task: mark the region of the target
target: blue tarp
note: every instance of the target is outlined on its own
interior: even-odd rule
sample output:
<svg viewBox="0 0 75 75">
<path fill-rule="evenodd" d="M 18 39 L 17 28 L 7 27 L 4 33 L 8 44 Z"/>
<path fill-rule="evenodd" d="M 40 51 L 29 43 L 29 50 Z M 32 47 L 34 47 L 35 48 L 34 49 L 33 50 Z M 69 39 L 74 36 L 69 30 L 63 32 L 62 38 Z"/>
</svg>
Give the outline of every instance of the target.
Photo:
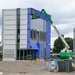
<svg viewBox="0 0 75 75">
<path fill-rule="evenodd" d="M 30 43 L 30 45 L 32 48 L 33 49 L 38 50 L 38 47 L 36 43 Z"/>
</svg>

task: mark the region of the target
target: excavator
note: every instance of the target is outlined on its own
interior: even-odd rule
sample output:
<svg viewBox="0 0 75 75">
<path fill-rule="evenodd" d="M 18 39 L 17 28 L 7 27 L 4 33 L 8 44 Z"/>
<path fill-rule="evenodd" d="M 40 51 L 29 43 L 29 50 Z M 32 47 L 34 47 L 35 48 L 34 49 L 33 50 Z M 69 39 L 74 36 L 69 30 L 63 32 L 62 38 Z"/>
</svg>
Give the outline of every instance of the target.
<svg viewBox="0 0 75 75">
<path fill-rule="evenodd" d="M 70 50 L 70 48 L 66 41 L 65 40 L 56 27 L 53 23 L 53 22 L 50 17 L 44 9 L 42 9 L 39 15 L 34 13 L 33 11 L 31 12 L 32 18 L 32 19 L 36 19 L 40 18 L 40 16 L 44 13 L 46 17 L 56 32 L 61 39 L 65 46 L 65 48 L 61 50 L 61 52 L 59 54 L 60 58 L 65 59 L 69 58 L 73 58 L 74 57 L 74 53 L 72 52 L 70 52 L 69 48 Z"/>
</svg>

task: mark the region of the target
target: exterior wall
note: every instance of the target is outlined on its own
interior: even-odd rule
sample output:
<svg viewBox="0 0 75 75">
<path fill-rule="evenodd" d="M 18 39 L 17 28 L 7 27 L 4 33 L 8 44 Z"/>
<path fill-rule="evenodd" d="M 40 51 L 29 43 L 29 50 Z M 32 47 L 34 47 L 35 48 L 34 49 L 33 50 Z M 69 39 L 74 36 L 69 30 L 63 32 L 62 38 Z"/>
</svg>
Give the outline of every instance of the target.
<svg viewBox="0 0 75 75">
<path fill-rule="evenodd" d="M 34 29 L 38 31 L 42 31 L 46 32 L 46 28 L 44 28 L 44 23 L 46 27 L 46 23 L 43 22 L 46 20 L 40 19 L 32 19 L 31 22 L 31 29 Z"/>
<path fill-rule="evenodd" d="M 31 29 L 33 29 L 39 32 L 39 37 L 38 38 L 38 33 L 36 33 L 36 41 L 35 39 L 31 39 L 31 42 L 40 43 L 42 44 L 42 57 L 45 58 L 47 57 L 45 57 L 46 55 L 46 38 L 43 40 L 41 40 L 40 37 L 43 39 L 45 37 L 41 36 L 43 37 L 40 36 L 41 34 L 41 32 L 45 32 L 46 34 L 46 21 L 42 19 L 32 19 L 31 22 Z M 38 42 L 38 40 L 39 40 L 39 41 Z"/>
<path fill-rule="evenodd" d="M 51 26 L 49 21 L 46 21 L 46 58 L 49 58 L 47 59 L 51 58 L 51 54 L 50 51 L 51 53 L 50 48 L 50 44 L 51 38 L 50 40 L 51 34 Z"/>
<path fill-rule="evenodd" d="M 50 24 L 46 18 L 45 19 L 45 14 L 44 14 L 39 18 L 41 19 L 36 19 L 32 20 L 31 17 L 31 11 L 34 10 L 34 12 L 38 13 L 38 14 L 41 12 L 34 9 L 30 8 L 27 9 L 20 9 L 20 20 L 19 25 L 20 23 L 20 39 L 19 46 L 19 50 L 24 49 L 30 49 L 30 43 L 32 42 L 34 43 L 38 43 L 39 58 L 50 58 L 50 39 L 49 41 L 50 37 L 50 31 L 51 33 L 50 28 Z M 18 28 L 18 19 L 19 15 L 18 17 L 17 13 L 18 15 L 17 11 L 19 10 L 15 9 L 9 9 L 7 10 L 3 10 L 3 60 L 6 61 L 12 61 L 16 60 L 17 52 L 16 54 L 18 47 L 17 49 L 18 41 L 17 43 L 18 39 L 18 33 L 19 35 Z M 40 32 L 45 32 L 45 35 L 46 37 L 43 37 L 43 34 L 42 36 L 42 37 L 40 36 L 39 37 L 37 32 L 36 35 L 36 40 L 33 39 L 33 41 L 30 37 L 31 33 L 30 34 L 31 30 L 32 29 L 33 29 L 39 32 L 39 34 L 41 34 L 43 33 Z M 46 38 L 42 41 L 40 38 L 40 37 L 43 39 L 44 38 Z M 42 57 L 41 55 L 42 53 Z"/>
<path fill-rule="evenodd" d="M 11 61 L 15 60 L 16 56 L 16 30 L 17 26 L 16 21 L 16 9 L 9 10 L 7 9 L 8 10 L 3 10 L 3 38 L 2 36 L 3 40 L 3 61 L 7 61 L 5 60 L 9 61 L 11 58 Z"/>
<path fill-rule="evenodd" d="M 21 9 L 20 12 L 20 49 L 27 49 L 27 16 L 28 10 L 26 9 Z"/>
<path fill-rule="evenodd" d="M 46 56 L 46 59 L 49 59 L 51 56 L 50 56 L 50 36 L 51 36 L 51 25 L 47 18 L 46 18 L 46 15 L 43 12 L 42 15 L 40 16 L 40 19 L 42 19 L 46 21 L 46 27 L 45 28 L 46 28 L 46 44 L 45 44 L 45 41 L 43 45 L 44 45 L 45 48 L 45 45 L 46 45 L 46 50 L 45 49 L 46 53 L 45 53 L 46 55 L 45 56 Z M 40 11 L 36 10 L 35 9 L 31 8 L 31 11 L 33 11 L 34 12 L 34 14 L 37 14 L 38 15 L 40 14 Z M 41 26 L 39 26 L 37 27 L 37 25 L 35 26 L 35 28 L 38 28 L 39 27 L 39 30 Z M 38 23 L 35 24 L 41 23 L 39 21 L 37 21 Z M 52 17 L 49 15 L 49 16 Z M 39 42 L 40 43 L 41 41 Z M 35 23 L 35 22 L 34 22 Z M 42 29 L 41 30 L 42 30 Z"/>
</svg>

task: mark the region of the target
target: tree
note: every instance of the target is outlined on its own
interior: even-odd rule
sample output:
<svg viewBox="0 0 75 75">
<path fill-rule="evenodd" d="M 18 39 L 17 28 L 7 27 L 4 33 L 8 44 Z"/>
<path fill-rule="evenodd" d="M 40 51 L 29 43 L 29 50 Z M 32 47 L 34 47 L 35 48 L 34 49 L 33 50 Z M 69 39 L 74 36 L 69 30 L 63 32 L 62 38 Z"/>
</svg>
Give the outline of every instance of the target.
<svg viewBox="0 0 75 75">
<path fill-rule="evenodd" d="M 60 52 L 65 46 L 60 37 L 59 37 L 54 41 L 54 45 L 53 52 L 56 53 L 60 53 Z M 65 40 L 68 44 L 70 46 L 70 50 L 73 50 L 73 39 L 69 37 L 66 37 Z"/>
<path fill-rule="evenodd" d="M 66 41 L 70 47 L 70 50 L 73 50 L 73 39 L 69 37 L 65 38 Z"/>
</svg>

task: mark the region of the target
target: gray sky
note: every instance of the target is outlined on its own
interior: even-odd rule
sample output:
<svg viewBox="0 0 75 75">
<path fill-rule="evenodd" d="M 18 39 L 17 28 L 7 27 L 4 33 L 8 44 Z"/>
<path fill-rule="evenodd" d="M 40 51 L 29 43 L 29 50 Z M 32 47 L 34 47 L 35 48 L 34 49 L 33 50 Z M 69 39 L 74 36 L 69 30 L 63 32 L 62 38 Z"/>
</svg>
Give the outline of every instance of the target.
<svg viewBox="0 0 75 75">
<path fill-rule="evenodd" d="M 6 9 L 21 8 L 27 8 L 31 7 L 39 10 L 44 9 L 51 15 L 52 15 L 52 19 L 54 23 L 57 27 L 60 32 L 61 33 L 65 35 L 66 37 L 70 36 L 68 37 L 73 37 L 73 24 L 75 24 L 75 0 L 39 0 L 41 1 L 37 0 L 0 0 L 0 41 L 1 39 L 1 31 L 2 21 L 1 23 L 2 17 L 2 9 Z M 56 36 L 51 38 L 53 39 L 50 39 L 53 41 L 51 43 L 53 44 L 54 39 L 56 39 L 57 35 L 53 29 L 52 30 L 52 36 Z"/>
</svg>

